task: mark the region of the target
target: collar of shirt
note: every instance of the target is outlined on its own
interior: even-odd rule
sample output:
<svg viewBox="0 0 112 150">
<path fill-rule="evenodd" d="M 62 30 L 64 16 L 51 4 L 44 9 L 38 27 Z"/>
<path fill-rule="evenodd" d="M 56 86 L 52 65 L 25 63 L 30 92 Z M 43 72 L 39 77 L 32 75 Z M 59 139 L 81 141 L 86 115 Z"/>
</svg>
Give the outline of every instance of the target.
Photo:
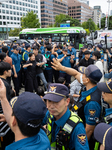
<svg viewBox="0 0 112 150">
<path fill-rule="evenodd" d="M 81 95 L 80 102 L 83 100 L 89 95 L 94 92 L 97 88 L 97 86 L 96 86 L 92 88 L 87 91 L 82 92 Z"/>
<path fill-rule="evenodd" d="M 33 143 L 34 140 L 36 143 L 36 144 L 40 143 L 40 136 L 39 138 L 38 134 L 32 137 L 29 137 L 15 142 L 11 144 L 6 147 L 6 150 L 14 149 L 15 150 L 21 149 L 22 147 L 27 146 L 30 144 L 28 143 Z"/>
<path fill-rule="evenodd" d="M 109 114 L 112 114 L 112 108 L 107 108 L 106 110 L 105 108 L 105 113 L 106 111 L 105 116 L 111 115 Z"/>
<path fill-rule="evenodd" d="M 68 119 L 70 115 L 70 111 L 67 107 L 67 110 L 65 114 L 59 119 L 55 121 L 55 122 L 58 127 L 63 127 L 66 122 Z M 54 118 L 53 119 L 54 121 Z"/>
</svg>

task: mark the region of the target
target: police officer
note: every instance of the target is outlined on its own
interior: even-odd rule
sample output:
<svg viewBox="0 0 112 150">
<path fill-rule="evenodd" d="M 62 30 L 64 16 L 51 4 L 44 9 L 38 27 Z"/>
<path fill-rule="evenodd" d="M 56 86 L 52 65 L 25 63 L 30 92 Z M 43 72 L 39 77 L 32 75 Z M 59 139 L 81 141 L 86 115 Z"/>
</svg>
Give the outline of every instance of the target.
<svg viewBox="0 0 112 150">
<path fill-rule="evenodd" d="M 109 81 L 98 83 L 97 86 L 98 87 L 101 92 L 102 90 L 102 94 L 104 101 L 105 102 L 109 104 L 109 108 L 105 109 L 105 112 L 104 121 L 109 124 L 112 125 L 112 79 L 109 80 Z"/>
<path fill-rule="evenodd" d="M 6 147 L 6 150 L 16 149 L 23 150 L 21 149 L 28 150 L 37 150 L 35 149 L 42 150 L 50 150 L 50 144 L 46 134 L 42 128 L 41 129 L 41 124 L 42 120 L 44 117 L 46 112 L 46 108 L 45 104 L 39 96 L 33 93 L 27 92 L 22 93 L 20 96 L 16 97 L 14 97 L 10 102 L 10 106 L 9 103 L 7 100 L 6 95 L 5 85 L 4 87 L 3 80 L 2 82 L 0 78 L 0 98 L 2 106 L 4 112 L 5 118 L 15 135 L 15 141 L 11 144 Z"/>
<path fill-rule="evenodd" d="M 101 45 L 97 45 L 96 50 L 100 52 L 101 54 L 101 61 L 104 62 L 104 56 L 103 52 L 102 47 Z"/>
<path fill-rule="evenodd" d="M 72 68 L 71 67 L 71 66 L 74 62 L 74 55 L 68 55 L 70 56 L 67 55 L 68 53 L 67 54 L 68 50 L 67 49 L 63 49 L 62 54 L 58 56 L 59 63 L 60 61 L 62 65 L 68 67 Z M 59 73 L 59 77 L 64 77 L 65 78 L 67 83 L 71 83 L 71 76 L 65 72 L 61 71 Z"/>
<path fill-rule="evenodd" d="M 80 116 L 84 123 L 87 136 L 89 141 L 90 147 L 91 150 L 94 149 L 94 143 L 92 138 L 91 138 L 96 124 L 98 119 L 100 118 L 101 112 L 101 93 L 97 87 L 97 82 L 99 82 L 102 76 L 102 74 L 98 67 L 94 65 L 89 65 L 86 69 L 85 67 L 81 67 L 80 70 L 83 74 L 83 75 L 77 71 L 73 69 L 69 68 L 66 67 L 61 65 L 58 60 L 54 60 L 54 63 L 51 63 L 55 66 L 53 68 L 57 70 L 61 70 L 73 76 L 81 83 L 85 85 L 85 91 L 81 93 L 81 95 L 78 101 L 78 102 L 75 103 L 74 106 L 73 110 L 78 113 L 79 117 Z"/>
<path fill-rule="evenodd" d="M 67 87 L 65 85 L 56 83 L 53 83 L 48 86 L 47 94 L 42 98 L 47 100 L 47 106 L 48 110 L 44 119 L 43 120 L 43 125 L 47 123 L 47 134 L 51 144 L 51 149 L 60 149 L 58 150 L 66 149 L 64 150 L 68 149 L 73 150 L 71 149 L 80 150 L 78 149 L 85 150 L 85 149 L 88 150 L 89 148 L 88 143 L 84 126 L 81 119 L 74 113 L 68 109 L 68 107 L 70 100 L 68 97 L 69 91 Z"/>
<path fill-rule="evenodd" d="M 11 54 L 12 61 L 13 67 L 12 65 L 13 73 L 12 77 L 15 89 L 16 93 L 16 96 L 20 95 L 19 94 L 19 90 L 21 78 L 21 72 L 20 74 L 21 65 L 20 67 L 21 61 L 21 55 L 19 55 L 19 50 L 16 45 L 15 47 L 14 45 L 13 50 L 14 51 L 12 55 Z"/>
</svg>

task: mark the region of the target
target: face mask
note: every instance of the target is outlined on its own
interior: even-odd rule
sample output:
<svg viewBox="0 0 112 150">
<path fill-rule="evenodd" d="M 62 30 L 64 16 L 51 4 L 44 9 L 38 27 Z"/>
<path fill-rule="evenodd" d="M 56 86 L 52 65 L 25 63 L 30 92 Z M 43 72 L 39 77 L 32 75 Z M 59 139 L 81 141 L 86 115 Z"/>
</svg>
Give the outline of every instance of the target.
<svg viewBox="0 0 112 150">
<path fill-rule="evenodd" d="M 82 84 L 86 83 L 87 82 L 83 82 L 82 74 L 81 73 L 80 80 L 81 85 Z"/>
</svg>

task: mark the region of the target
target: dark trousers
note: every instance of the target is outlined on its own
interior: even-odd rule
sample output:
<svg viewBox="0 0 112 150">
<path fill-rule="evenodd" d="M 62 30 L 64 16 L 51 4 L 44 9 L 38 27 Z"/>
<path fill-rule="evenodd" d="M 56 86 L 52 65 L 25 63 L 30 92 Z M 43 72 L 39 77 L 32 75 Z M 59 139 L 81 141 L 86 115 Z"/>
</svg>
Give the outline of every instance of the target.
<svg viewBox="0 0 112 150">
<path fill-rule="evenodd" d="M 21 82 L 21 72 L 20 70 L 17 74 L 17 78 L 15 78 L 13 74 L 12 79 L 14 84 L 14 87 L 16 92 L 16 96 L 19 96 L 19 89 Z"/>
<path fill-rule="evenodd" d="M 59 76 L 60 77 L 64 77 L 67 83 L 71 83 L 71 76 L 66 73 L 61 73 L 60 71 Z"/>
<path fill-rule="evenodd" d="M 48 83 L 52 83 L 53 81 L 53 69 L 49 69 L 51 70 L 46 70 L 44 71 L 45 77 Z"/>
<path fill-rule="evenodd" d="M 36 93 L 37 92 L 38 84 L 36 76 L 34 78 L 30 78 L 30 77 L 26 79 L 25 86 L 25 91 L 32 92 L 33 92 L 34 89 Z"/>
<path fill-rule="evenodd" d="M 55 83 L 58 83 L 59 73 L 59 71 L 53 69 L 53 74 L 55 81 Z"/>
<path fill-rule="evenodd" d="M 5 150 L 5 147 L 12 143 L 13 143 L 14 139 L 14 134 L 10 129 L 9 131 L 4 137 L 0 137 L 1 139 L 1 150 Z"/>
</svg>

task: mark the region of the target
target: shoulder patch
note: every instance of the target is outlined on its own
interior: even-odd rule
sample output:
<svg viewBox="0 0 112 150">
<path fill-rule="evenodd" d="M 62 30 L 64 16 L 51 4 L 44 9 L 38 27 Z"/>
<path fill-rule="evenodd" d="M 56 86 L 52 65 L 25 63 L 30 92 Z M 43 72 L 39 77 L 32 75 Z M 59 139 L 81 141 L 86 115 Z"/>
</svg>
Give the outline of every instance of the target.
<svg viewBox="0 0 112 150">
<path fill-rule="evenodd" d="M 81 145 L 85 145 L 86 141 L 86 134 L 80 134 L 78 135 L 77 136 L 78 140 Z"/>
<path fill-rule="evenodd" d="M 91 117 L 95 116 L 96 112 L 96 110 L 89 109 L 89 112 L 90 116 L 93 116 Z"/>
</svg>

